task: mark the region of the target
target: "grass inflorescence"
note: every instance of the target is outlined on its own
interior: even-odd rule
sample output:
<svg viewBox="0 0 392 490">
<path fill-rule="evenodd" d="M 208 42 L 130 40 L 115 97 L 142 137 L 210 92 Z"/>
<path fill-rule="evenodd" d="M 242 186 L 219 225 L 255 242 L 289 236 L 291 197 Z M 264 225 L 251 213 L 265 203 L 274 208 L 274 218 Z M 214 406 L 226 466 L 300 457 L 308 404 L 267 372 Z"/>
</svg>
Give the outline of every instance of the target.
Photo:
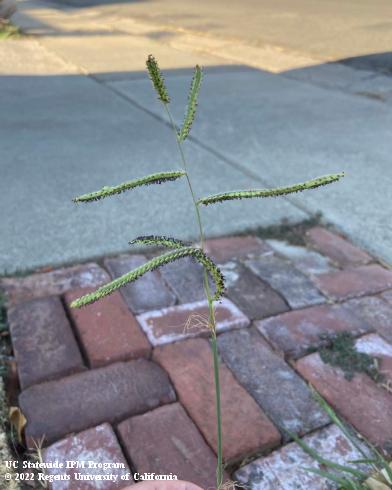
<svg viewBox="0 0 392 490">
<path fill-rule="evenodd" d="M 198 197 L 188 171 L 188 163 L 183 149 L 183 145 L 189 134 L 194 123 L 203 73 L 200 67 L 196 65 L 190 87 L 188 101 L 182 126 L 179 131 L 169 108 L 170 99 L 162 73 L 155 57 L 149 54 L 146 64 L 153 87 L 170 121 L 179 152 L 181 169 L 164 174 L 156 174 L 127 182 L 114 187 L 104 187 L 99 191 L 87 194 L 74 199 L 75 202 L 91 202 L 141 186 L 175 180 L 183 176 L 185 177 L 194 210 L 195 220 L 199 230 L 199 239 L 200 247 L 189 246 L 180 240 L 156 235 L 149 235 L 136 238 L 130 244 L 140 244 L 168 248 L 172 250 L 152 259 L 124 275 L 73 302 L 70 307 L 82 307 L 94 302 L 115 291 L 119 288 L 138 279 L 148 272 L 185 257 L 192 257 L 203 266 L 203 275 L 205 295 L 208 303 L 208 318 L 204 320 L 208 326 L 212 351 L 215 389 L 215 400 L 217 427 L 217 461 L 216 488 L 222 490 L 226 488 L 223 481 L 222 428 L 220 389 L 219 358 L 217 343 L 217 334 L 214 302 L 218 301 L 224 293 L 225 289 L 224 277 L 216 264 L 204 251 L 205 235 L 201 207 L 207 205 L 218 203 L 226 200 L 276 197 L 298 192 L 305 191 L 336 182 L 343 177 L 343 173 L 328 175 L 297 184 L 273 189 L 245 190 L 226 192 L 212 196 Z M 214 282 L 215 290 L 211 291 L 209 280 L 209 275 Z"/>
</svg>

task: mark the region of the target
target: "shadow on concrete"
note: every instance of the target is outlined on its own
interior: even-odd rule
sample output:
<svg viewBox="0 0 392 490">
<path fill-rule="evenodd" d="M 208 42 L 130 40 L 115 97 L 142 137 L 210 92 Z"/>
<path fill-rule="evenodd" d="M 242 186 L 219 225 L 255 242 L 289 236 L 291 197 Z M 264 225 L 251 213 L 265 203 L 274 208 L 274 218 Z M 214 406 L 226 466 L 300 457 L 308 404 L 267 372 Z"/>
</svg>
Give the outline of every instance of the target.
<svg viewBox="0 0 392 490">
<path fill-rule="evenodd" d="M 376 53 L 368 55 L 353 57 L 339 60 L 339 62 L 346 65 L 357 69 L 375 71 L 388 75 L 392 75 L 392 52 L 384 52 L 380 53 Z"/>
</svg>

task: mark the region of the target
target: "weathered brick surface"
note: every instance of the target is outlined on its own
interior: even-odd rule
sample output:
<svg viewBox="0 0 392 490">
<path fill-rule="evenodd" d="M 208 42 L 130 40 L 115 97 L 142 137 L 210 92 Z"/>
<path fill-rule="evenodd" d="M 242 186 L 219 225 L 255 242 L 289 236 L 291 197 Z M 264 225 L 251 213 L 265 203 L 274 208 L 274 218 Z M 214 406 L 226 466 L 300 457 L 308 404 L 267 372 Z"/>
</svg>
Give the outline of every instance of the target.
<svg viewBox="0 0 392 490">
<path fill-rule="evenodd" d="M 257 459 L 239 469 L 234 475 L 234 479 L 252 490 L 296 490 L 300 489 L 323 490 L 337 489 L 336 485 L 322 477 L 304 470 L 303 468 L 312 468 L 325 471 L 325 467 L 323 467 L 301 449 L 297 443 L 293 442 L 275 451 L 267 457 Z M 352 466 L 348 464 L 354 460 L 363 459 L 363 456 L 344 435 L 337 426 L 331 425 L 304 438 L 304 442 L 318 453 L 321 457 L 339 464 Z M 358 469 L 369 472 L 369 468 L 362 465 Z"/>
<path fill-rule="evenodd" d="M 154 350 L 154 358 L 169 374 L 181 402 L 211 447 L 217 452 L 215 405 L 215 394 L 212 355 L 209 343 L 206 339 L 193 339 L 158 348 Z M 223 452 L 225 461 L 237 459 L 260 450 L 265 450 L 277 445 L 280 440 L 279 432 L 261 410 L 255 401 L 237 382 L 230 371 L 225 365 L 221 364 L 220 368 L 223 439 Z"/>
<path fill-rule="evenodd" d="M 310 347 L 318 347 L 323 344 L 322 335 L 333 335 L 343 331 L 349 331 L 355 335 L 359 335 L 370 331 L 371 327 L 367 322 L 363 321 L 355 316 L 349 311 L 340 305 L 318 305 L 309 308 L 293 311 L 257 322 L 256 327 L 268 340 L 274 347 L 290 357 L 299 357 L 305 354 Z"/>
<path fill-rule="evenodd" d="M 236 236 L 232 237 L 226 237 L 206 240 L 204 248 L 207 254 L 214 260 L 219 263 L 223 263 L 230 260 L 256 254 L 258 255 L 271 252 L 271 248 L 264 242 L 256 237 L 250 236 Z"/>
<path fill-rule="evenodd" d="M 150 356 L 151 346 L 135 318 L 130 312 L 121 295 L 118 291 L 86 307 L 78 309 L 68 308 L 69 312 L 91 367 L 97 367 L 114 362 Z M 66 293 L 65 300 L 68 305 L 77 298 L 93 290 L 82 289 Z"/>
<path fill-rule="evenodd" d="M 55 480 L 51 485 L 51 490 L 92 490 L 96 489 L 105 490 L 119 489 L 133 483 L 129 468 L 113 430 L 109 424 L 106 423 L 60 440 L 43 451 L 43 462 L 48 463 L 58 462 L 64 465 L 63 468 L 49 468 L 45 471 L 48 476 L 61 475 L 67 475 L 70 480 Z M 66 468 L 67 461 L 78 462 L 79 468 Z M 92 475 L 96 480 L 83 480 L 79 475 L 85 476 Z M 113 467 L 105 469 L 98 466 L 109 465 Z M 109 479 L 110 475 L 114 476 Z"/>
<path fill-rule="evenodd" d="M 230 261 L 221 266 L 221 270 L 225 278 L 226 292 L 226 296 L 232 300 L 250 319 L 258 319 L 284 312 L 289 310 L 288 306 L 281 296 L 272 289 L 269 285 L 262 281 L 240 263 L 234 261 Z"/>
<path fill-rule="evenodd" d="M 162 403 L 167 403 L 175 400 L 175 395 L 166 373 L 156 364 L 143 359 L 120 363 L 70 376 L 58 381 L 49 382 L 34 386 L 22 392 L 19 398 L 19 404 L 28 421 L 25 434 L 31 447 L 33 437 L 36 441 L 45 435 L 45 441 L 49 443 L 72 432 L 80 431 L 105 422 L 117 422 L 130 416 L 141 413 L 156 407 Z"/>
<path fill-rule="evenodd" d="M 340 415 L 349 422 L 363 435 L 371 442 L 378 445 L 388 451 L 392 451 L 392 396 L 376 384 L 366 375 L 358 372 L 351 381 L 346 379 L 342 370 L 323 363 L 318 353 L 314 353 L 297 361 L 296 367 L 303 377 L 308 380 L 331 405 L 336 408 Z"/>
<path fill-rule="evenodd" d="M 207 445 L 193 423 L 180 404 L 176 403 L 158 408 L 143 415 L 133 417 L 119 424 L 118 430 L 124 449 L 135 466 L 138 473 L 175 474 L 180 479 L 200 485 L 202 489 L 215 488 L 215 479 L 216 458 L 212 451 Z"/>
<path fill-rule="evenodd" d="M 204 286 L 204 274 L 202 266 L 192 258 L 186 257 L 166 265 L 160 269 L 162 275 L 171 288 L 175 293 L 181 304 L 199 301 L 205 299 Z M 214 289 L 214 285 L 210 282 L 212 290 Z"/>
<path fill-rule="evenodd" d="M 272 248 L 275 251 L 287 259 L 294 263 L 298 270 L 308 274 L 317 274 L 329 272 L 335 269 L 330 260 L 330 259 L 313 250 L 302 246 L 297 246 L 281 240 L 267 240 L 267 242 Z"/>
<path fill-rule="evenodd" d="M 349 310 L 353 314 L 363 321 L 368 323 L 372 330 L 375 330 L 387 340 L 392 343 L 392 305 L 390 305 L 380 297 L 376 296 L 365 297 L 352 299 L 344 303 L 343 306 Z"/>
<path fill-rule="evenodd" d="M 272 351 L 256 330 L 250 329 L 244 329 L 223 334 L 218 337 L 218 341 L 220 352 L 224 361 L 239 382 L 256 401 L 263 410 L 282 431 L 282 435 L 287 439 L 287 435 L 284 430 L 296 433 L 303 434 L 322 426 L 328 422 L 328 418 L 312 397 L 311 393 L 306 384 L 283 359 Z"/>
<path fill-rule="evenodd" d="M 382 293 L 381 297 L 390 304 L 392 305 L 392 290 L 389 290 Z"/>
<path fill-rule="evenodd" d="M 11 305 L 33 299 L 62 294 L 67 291 L 73 289 L 89 287 L 96 287 L 110 280 L 109 275 L 95 263 L 88 263 L 81 265 L 58 269 L 50 272 L 42 273 L 38 273 L 24 277 L 14 277 L 1 279 L 0 286 L 5 290 L 8 304 Z"/>
<path fill-rule="evenodd" d="M 158 270 L 146 274 L 133 283 L 127 285 L 121 288 L 120 291 L 131 311 L 136 314 L 142 313 L 146 311 L 161 308 L 175 304 L 176 298 L 172 291 L 166 286 Z M 109 258 L 104 261 L 104 265 L 109 271 L 113 279 L 125 274 L 148 261 L 143 255 L 125 255 L 115 258 Z"/>
<path fill-rule="evenodd" d="M 334 262 L 342 267 L 361 265 L 367 264 L 372 261 L 371 256 L 364 251 L 358 248 L 342 237 L 327 230 L 321 227 L 315 227 L 308 231 L 306 235 L 309 243 L 315 248 L 325 255 L 331 258 Z"/>
<path fill-rule="evenodd" d="M 271 287 L 281 294 L 292 308 L 302 308 L 308 306 L 325 302 L 325 298 L 315 287 L 308 277 L 307 277 L 287 261 L 276 256 L 267 256 L 252 260 L 245 262 L 252 272 L 271 285 Z"/>
<path fill-rule="evenodd" d="M 379 265 L 367 265 L 348 270 L 340 271 L 318 275 L 313 278 L 315 282 L 321 291 L 332 299 L 341 300 L 364 295 L 377 293 L 392 287 L 392 270 L 385 269 Z"/>
<path fill-rule="evenodd" d="M 60 300 L 56 296 L 42 299 L 37 299 L 17 305 L 9 310 L 8 317 L 13 346 L 17 362 L 19 377 L 22 389 L 37 383 L 67 375 L 84 369 L 83 361 L 76 341 Z"/>
<path fill-rule="evenodd" d="M 206 326 L 206 322 L 208 318 L 208 305 L 206 301 L 201 301 L 193 303 L 173 306 L 159 310 L 147 312 L 138 316 L 137 319 L 152 345 L 156 346 L 165 344 L 176 341 L 201 335 L 208 335 L 209 332 Z M 249 319 L 228 299 L 225 298 L 215 305 L 217 327 L 217 331 L 221 332 L 232 329 L 246 327 L 250 324 Z"/>
<path fill-rule="evenodd" d="M 377 334 L 368 334 L 356 340 L 355 346 L 358 351 L 365 353 L 375 358 L 377 358 L 379 371 L 384 377 L 381 385 L 391 389 L 392 387 L 392 345 L 384 340 L 384 339 Z"/>
</svg>

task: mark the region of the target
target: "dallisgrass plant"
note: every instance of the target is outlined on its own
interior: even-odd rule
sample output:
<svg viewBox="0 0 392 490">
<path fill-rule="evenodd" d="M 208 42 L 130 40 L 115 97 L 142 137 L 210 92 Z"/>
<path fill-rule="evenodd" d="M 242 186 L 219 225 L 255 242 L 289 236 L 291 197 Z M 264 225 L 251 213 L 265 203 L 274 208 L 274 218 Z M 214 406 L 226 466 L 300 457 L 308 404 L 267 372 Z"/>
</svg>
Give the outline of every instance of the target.
<svg viewBox="0 0 392 490">
<path fill-rule="evenodd" d="M 385 490 L 392 489 L 392 466 L 378 450 L 368 441 L 363 440 L 360 442 L 346 426 L 333 409 L 316 391 L 313 391 L 314 396 L 335 425 L 337 425 L 342 432 L 363 458 L 351 461 L 347 464 L 343 465 L 332 461 L 325 458 L 307 444 L 295 434 L 290 432 L 289 434 L 297 443 L 313 460 L 317 462 L 322 469 L 310 468 L 301 468 L 304 470 L 318 475 L 328 480 L 338 486 L 339 490 Z"/>
<path fill-rule="evenodd" d="M 191 257 L 199 263 L 204 268 L 204 287 L 209 313 L 207 325 L 210 333 L 213 360 L 215 388 L 216 394 L 215 398 L 217 425 L 217 460 L 216 483 L 217 489 L 223 489 L 223 475 L 222 438 L 219 364 L 216 323 L 214 303 L 222 297 L 225 289 L 224 280 L 221 272 L 212 259 L 207 256 L 204 250 L 205 236 L 201 211 L 203 206 L 221 203 L 225 201 L 256 198 L 265 198 L 281 196 L 313 189 L 338 181 L 344 174 L 340 173 L 319 177 L 305 182 L 279 188 L 242 190 L 227 192 L 205 197 L 197 197 L 188 170 L 188 164 L 183 150 L 183 146 L 190 133 L 195 118 L 201 84 L 203 76 L 202 70 L 199 66 L 195 67 L 189 93 L 188 103 L 182 125 L 178 128 L 175 123 L 170 110 L 170 99 L 162 73 L 155 58 L 149 55 L 146 64 L 149 75 L 156 93 L 169 119 L 177 144 L 181 165 L 180 169 L 167 172 L 162 172 L 135 179 L 113 187 L 104 187 L 98 191 L 83 195 L 73 200 L 78 203 L 87 203 L 102 199 L 147 185 L 164 184 L 181 178 L 185 179 L 193 206 L 199 233 L 199 245 L 191 245 L 184 243 L 180 240 L 163 236 L 143 236 L 132 240 L 130 244 L 150 245 L 168 248 L 169 251 L 152 259 L 135 269 L 90 293 L 74 301 L 70 306 L 77 308 L 90 304 L 117 290 L 121 287 L 138 279 L 148 272 L 185 257 Z M 210 286 L 209 275 L 214 287 Z"/>
</svg>

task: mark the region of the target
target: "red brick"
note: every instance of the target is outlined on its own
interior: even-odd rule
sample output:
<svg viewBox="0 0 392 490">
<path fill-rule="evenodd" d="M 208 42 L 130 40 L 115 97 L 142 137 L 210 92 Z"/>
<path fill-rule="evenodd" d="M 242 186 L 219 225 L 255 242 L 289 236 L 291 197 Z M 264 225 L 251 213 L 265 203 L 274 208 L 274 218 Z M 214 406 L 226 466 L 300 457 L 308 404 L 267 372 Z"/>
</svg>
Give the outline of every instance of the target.
<svg viewBox="0 0 392 490">
<path fill-rule="evenodd" d="M 153 346 L 162 345 L 187 338 L 203 335 L 205 336 L 209 333 L 207 327 L 203 324 L 204 320 L 208 318 L 208 305 L 206 301 L 198 302 L 174 306 L 155 311 L 147 312 L 136 317 Z M 230 301 L 225 298 L 220 302 L 215 304 L 215 308 L 217 325 L 217 331 L 220 332 L 237 328 L 247 327 L 250 323 L 248 318 Z"/>
<path fill-rule="evenodd" d="M 33 299 L 62 294 L 69 290 L 78 288 L 97 287 L 110 280 L 109 275 L 95 263 L 89 263 L 60 269 L 45 273 L 38 273 L 24 277 L 1 278 L 0 285 L 5 291 L 8 305 L 11 305 Z"/>
<path fill-rule="evenodd" d="M 372 257 L 369 254 L 353 245 L 348 241 L 342 237 L 332 232 L 321 227 L 315 227 L 308 231 L 306 235 L 309 243 L 315 248 L 332 259 L 336 264 L 342 267 L 361 265 L 367 264 L 372 261 Z"/>
<path fill-rule="evenodd" d="M 215 488 L 215 482 L 216 458 L 180 404 L 176 403 L 153 410 L 143 415 L 133 417 L 119 424 L 118 431 L 122 443 L 129 458 L 135 466 L 138 473 L 172 474 L 177 475 L 178 479 L 187 481 L 199 485 L 204 489 Z"/>
<path fill-rule="evenodd" d="M 128 308 L 119 292 L 117 291 L 99 301 L 80 309 L 68 308 L 69 312 L 91 367 L 97 367 L 117 361 L 133 359 L 140 357 L 149 357 L 151 346 L 133 315 L 129 312 Z M 66 293 L 65 300 L 67 304 L 93 290 L 89 288 Z"/>
<path fill-rule="evenodd" d="M 50 446 L 43 451 L 43 462 L 49 464 L 57 461 L 64 466 L 60 468 L 48 468 L 45 472 L 47 476 L 66 475 L 71 479 L 67 481 L 61 480 L 54 480 L 50 488 L 54 490 L 93 490 L 98 488 L 102 490 L 112 490 L 124 488 L 124 485 L 134 483 L 130 471 L 112 427 L 106 423 L 61 440 Z M 77 462 L 80 466 L 76 468 L 66 468 L 68 461 Z M 86 476 L 91 475 L 98 480 L 81 480 L 78 474 Z M 105 469 L 99 466 L 111 464 L 112 468 Z M 113 478 L 106 480 L 98 478 L 108 477 L 113 474 Z"/>
<path fill-rule="evenodd" d="M 275 255 L 270 255 L 251 260 L 246 260 L 245 265 L 255 274 L 261 279 L 266 282 L 276 291 L 282 295 L 289 305 L 293 309 L 324 303 L 325 299 L 308 277 L 301 272 L 293 265 L 288 261 L 281 258 Z"/>
<path fill-rule="evenodd" d="M 370 331 L 372 329 L 367 322 L 362 321 L 340 305 L 320 305 L 308 308 L 289 312 L 255 323 L 258 329 L 276 349 L 280 350 L 290 357 L 299 357 L 305 354 L 310 347 L 318 347 L 324 344 L 321 336 L 326 334 L 333 335 L 343 331 L 349 331 L 355 335 L 359 335 Z"/>
<path fill-rule="evenodd" d="M 136 314 L 169 306 L 175 304 L 176 298 L 172 291 L 168 288 L 161 276 L 160 272 L 156 270 L 146 274 L 133 283 L 128 284 L 119 290 L 131 311 Z M 109 271 L 113 279 L 123 275 L 148 261 L 146 257 L 138 254 L 133 255 L 124 255 L 114 258 L 109 258 L 104 261 L 104 265 Z"/>
<path fill-rule="evenodd" d="M 252 328 L 228 332 L 218 336 L 219 350 L 223 360 L 232 372 L 237 380 L 255 400 L 260 407 L 269 417 L 281 431 L 284 439 L 288 439 L 287 431 L 299 434 L 305 434 L 327 424 L 329 420 L 325 413 L 313 398 L 308 387 L 302 378 L 276 353 L 270 347 L 258 332 Z"/>
<path fill-rule="evenodd" d="M 221 265 L 221 270 L 225 278 L 226 296 L 230 299 L 251 319 L 260 319 L 290 310 L 288 306 L 281 296 L 277 293 L 267 284 L 258 278 L 243 265 L 235 261 L 231 261 Z"/>
<path fill-rule="evenodd" d="M 260 254 L 271 253 L 272 251 L 268 244 L 253 236 L 236 236 L 232 237 L 227 237 L 210 239 L 205 242 L 205 252 L 215 261 L 219 263 L 223 263 L 234 258 L 241 258 L 255 254 Z"/>
<path fill-rule="evenodd" d="M 20 384 L 23 389 L 40 382 L 57 378 L 85 369 L 78 346 L 60 300 L 56 297 L 38 299 L 17 305 L 8 311 L 8 318 L 13 346 L 17 362 Z"/>
<path fill-rule="evenodd" d="M 303 451 L 297 443 L 293 442 L 275 451 L 268 456 L 259 458 L 239 469 L 234 475 L 234 479 L 247 488 L 251 488 L 255 490 L 296 490 L 300 489 L 321 490 L 336 488 L 331 482 L 320 476 L 305 470 L 304 468 L 312 468 L 316 470 L 326 470 L 318 463 L 313 458 Z M 344 435 L 336 425 L 331 425 L 303 438 L 305 443 L 322 457 L 327 460 L 344 465 L 353 466 L 349 463 L 354 460 L 363 459 L 363 456 Z M 355 467 L 367 473 L 371 470 L 363 465 Z M 362 444 L 364 452 L 367 449 Z M 361 442 L 357 442 L 361 447 Z"/>
<path fill-rule="evenodd" d="M 212 448 L 217 452 L 215 404 L 215 391 L 214 384 L 212 355 L 208 340 L 202 339 L 192 339 L 155 349 L 154 358 L 168 372 L 177 392 L 179 399 Z M 239 385 L 227 367 L 222 363 L 220 367 L 223 438 L 223 452 L 225 461 L 237 459 L 260 450 L 266 450 L 278 444 L 280 440 L 280 435 L 278 431 L 258 406 L 251 396 Z"/>
<path fill-rule="evenodd" d="M 322 274 L 314 277 L 314 280 L 320 290 L 333 299 L 342 300 L 354 297 L 377 293 L 392 287 L 392 271 L 384 268 L 379 265 L 363 266 L 353 269 Z"/>
<path fill-rule="evenodd" d="M 175 401 L 175 395 L 166 373 L 156 364 L 143 359 L 123 363 L 118 363 L 67 377 L 60 380 L 33 386 L 22 392 L 19 398 L 19 404 L 28 421 L 25 433 L 28 444 L 32 447 L 32 439 L 38 440 L 44 436 L 46 442 L 50 443 L 61 437 L 73 432 L 77 432 L 95 426 L 104 422 L 118 422 L 130 416 L 142 413 L 164 403 Z"/>
<path fill-rule="evenodd" d="M 342 370 L 324 363 L 317 352 L 299 360 L 296 364 L 296 368 L 305 379 L 310 382 L 325 399 L 330 404 L 337 410 L 340 415 L 356 428 L 356 430 L 371 442 L 387 450 L 392 450 L 392 396 L 379 387 L 366 375 L 362 373 L 357 373 L 352 380 L 347 380 Z"/>
<path fill-rule="evenodd" d="M 376 334 L 369 334 L 357 339 L 355 345 L 357 351 L 367 354 L 377 359 L 378 359 L 378 366 L 380 373 L 386 378 L 382 380 L 382 385 L 392 390 L 392 345 L 384 340 L 383 338 Z"/>
<path fill-rule="evenodd" d="M 343 306 L 349 310 L 353 314 L 363 321 L 368 323 L 372 330 L 375 330 L 388 341 L 392 343 L 392 306 L 382 299 L 382 297 L 376 296 L 365 297 L 352 299 L 344 303 Z"/>
</svg>

